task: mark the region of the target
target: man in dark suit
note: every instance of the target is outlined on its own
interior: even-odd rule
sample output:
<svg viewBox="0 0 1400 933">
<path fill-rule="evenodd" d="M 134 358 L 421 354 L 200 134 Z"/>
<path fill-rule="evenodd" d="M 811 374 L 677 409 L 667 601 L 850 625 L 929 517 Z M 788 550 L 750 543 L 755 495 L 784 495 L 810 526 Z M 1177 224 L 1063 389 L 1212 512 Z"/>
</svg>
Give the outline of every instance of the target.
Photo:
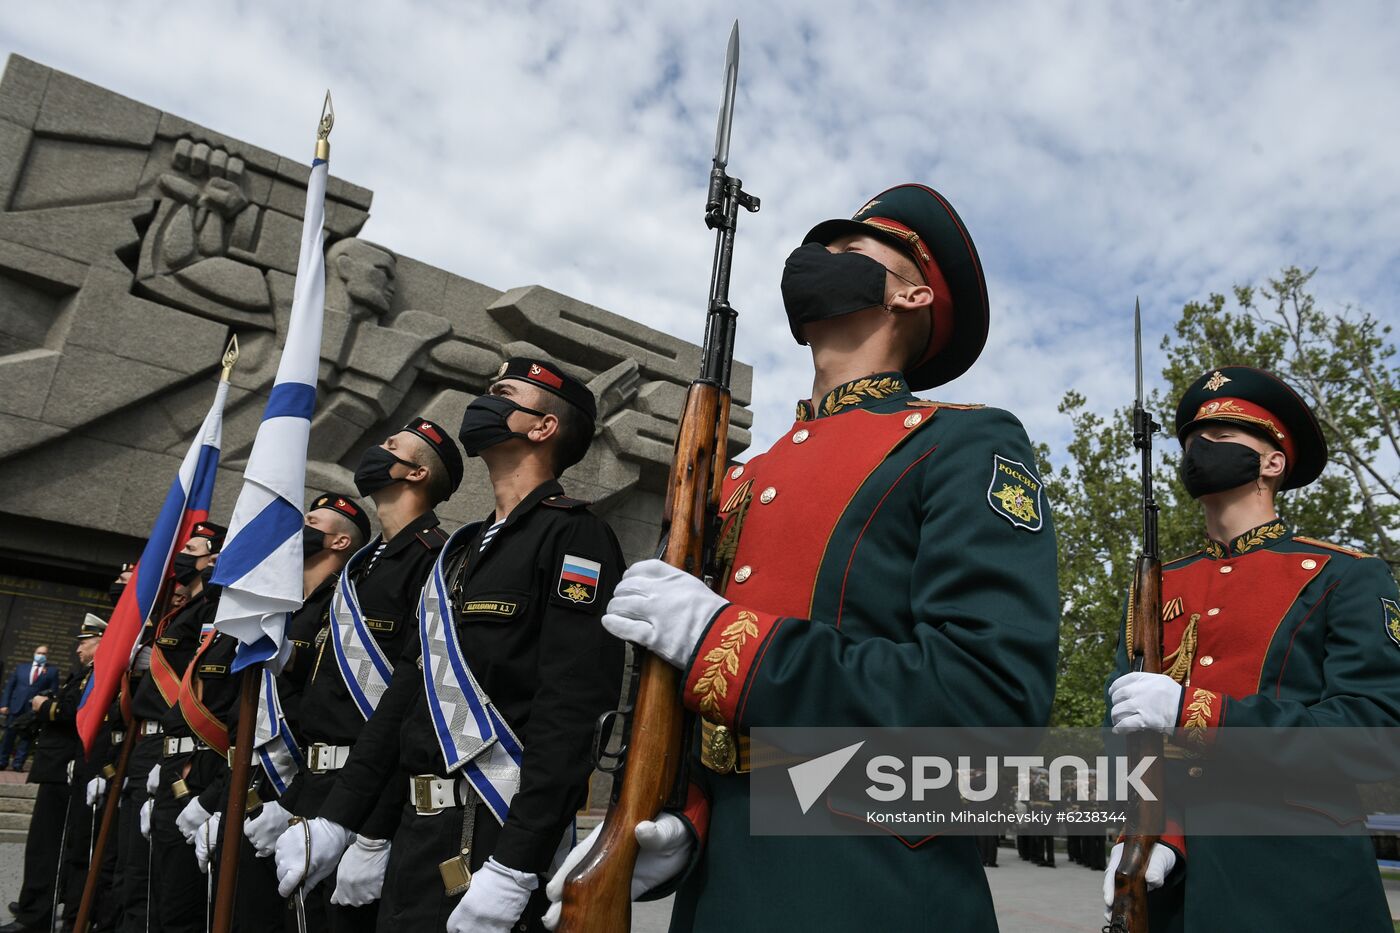
<svg viewBox="0 0 1400 933">
<path fill-rule="evenodd" d="M 17 771 L 22 770 L 28 755 L 31 737 L 29 732 L 16 723 L 16 719 L 31 707 L 33 698 L 43 692 L 56 690 L 60 674 L 58 666 L 48 664 L 48 647 L 41 645 L 36 647 L 32 663 L 18 666 L 6 681 L 0 696 L 0 713 L 5 727 L 3 737 L 0 737 L 0 770 L 8 766 Z"/>
</svg>

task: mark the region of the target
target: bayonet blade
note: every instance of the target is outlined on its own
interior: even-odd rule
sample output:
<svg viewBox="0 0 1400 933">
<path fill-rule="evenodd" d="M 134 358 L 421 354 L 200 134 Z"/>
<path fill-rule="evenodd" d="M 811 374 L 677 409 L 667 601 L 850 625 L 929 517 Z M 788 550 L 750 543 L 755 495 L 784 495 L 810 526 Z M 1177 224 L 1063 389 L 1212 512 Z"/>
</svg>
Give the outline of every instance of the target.
<svg viewBox="0 0 1400 933">
<path fill-rule="evenodd" d="M 1144 406 L 1144 385 L 1142 355 L 1142 338 L 1140 300 L 1135 297 L 1135 315 L 1134 319 L 1135 343 L 1136 391 L 1136 406 L 1141 410 Z"/>
<path fill-rule="evenodd" d="M 733 25 L 728 43 L 725 71 L 725 84 L 724 95 L 718 121 L 714 160 L 715 166 L 722 169 L 726 167 L 729 154 L 733 109 L 737 86 L 737 77 L 739 57 L 739 24 L 737 18 Z"/>
</svg>

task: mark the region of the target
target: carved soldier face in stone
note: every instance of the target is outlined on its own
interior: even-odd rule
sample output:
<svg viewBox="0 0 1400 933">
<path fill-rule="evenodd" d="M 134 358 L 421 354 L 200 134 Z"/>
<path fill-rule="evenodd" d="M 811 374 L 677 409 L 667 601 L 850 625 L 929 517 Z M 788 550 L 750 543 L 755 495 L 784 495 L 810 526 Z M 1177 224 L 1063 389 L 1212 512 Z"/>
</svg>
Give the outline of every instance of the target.
<svg viewBox="0 0 1400 933">
<path fill-rule="evenodd" d="M 347 310 L 357 317 L 382 316 L 391 309 L 395 290 L 396 260 L 392 254 L 360 240 L 352 238 L 338 242 L 328 251 L 328 263 L 334 275 L 341 283 L 347 299 Z"/>
</svg>

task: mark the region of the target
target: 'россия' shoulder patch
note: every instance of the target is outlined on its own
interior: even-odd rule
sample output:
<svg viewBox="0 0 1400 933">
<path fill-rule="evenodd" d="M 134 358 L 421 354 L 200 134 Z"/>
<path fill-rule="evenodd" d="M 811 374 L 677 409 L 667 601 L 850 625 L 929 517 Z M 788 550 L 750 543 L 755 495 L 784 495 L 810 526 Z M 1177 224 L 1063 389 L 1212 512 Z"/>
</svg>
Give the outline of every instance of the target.
<svg viewBox="0 0 1400 933">
<path fill-rule="evenodd" d="M 599 562 L 566 553 L 562 562 L 556 589 L 559 596 L 575 604 L 584 605 L 592 603 L 596 598 L 602 566 Z"/>
<path fill-rule="evenodd" d="M 1020 462 L 994 454 L 992 468 L 992 476 L 987 493 L 987 501 L 993 511 L 1005 518 L 1015 526 L 1034 532 L 1040 530 L 1044 523 L 1043 484 L 1030 468 Z"/>
<path fill-rule="evenodd" d="M 1382 608 L 1382 620 L 1387 633 L 1396 646 L 1400 646 L 1400 604 L 1391 598 L 1380 597 Z"/>
</svg>

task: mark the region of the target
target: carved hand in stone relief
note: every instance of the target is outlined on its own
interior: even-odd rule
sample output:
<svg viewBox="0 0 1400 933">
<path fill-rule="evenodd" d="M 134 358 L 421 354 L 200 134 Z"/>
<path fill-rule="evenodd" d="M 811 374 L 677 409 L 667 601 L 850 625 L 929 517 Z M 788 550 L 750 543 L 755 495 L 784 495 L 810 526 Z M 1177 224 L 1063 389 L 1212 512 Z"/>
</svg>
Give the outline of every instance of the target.
<svg viewBox="0 0 1400 933">
<path fill-rule="evenodd" d="M 185 137 L 176 142 L 170 156 L 170 171 L 160 174 L 158 188 L 163 197 L 143 251 L 140 274 L 145 289 L 189 309 L 221 315 L 220 308 L 262 312 L 270 307 L 266 282 L 261 271 L 243 260 L 256 249 L 259 209 L 244 190 L 245 163 L 227 150 Z"/>
</svg>

